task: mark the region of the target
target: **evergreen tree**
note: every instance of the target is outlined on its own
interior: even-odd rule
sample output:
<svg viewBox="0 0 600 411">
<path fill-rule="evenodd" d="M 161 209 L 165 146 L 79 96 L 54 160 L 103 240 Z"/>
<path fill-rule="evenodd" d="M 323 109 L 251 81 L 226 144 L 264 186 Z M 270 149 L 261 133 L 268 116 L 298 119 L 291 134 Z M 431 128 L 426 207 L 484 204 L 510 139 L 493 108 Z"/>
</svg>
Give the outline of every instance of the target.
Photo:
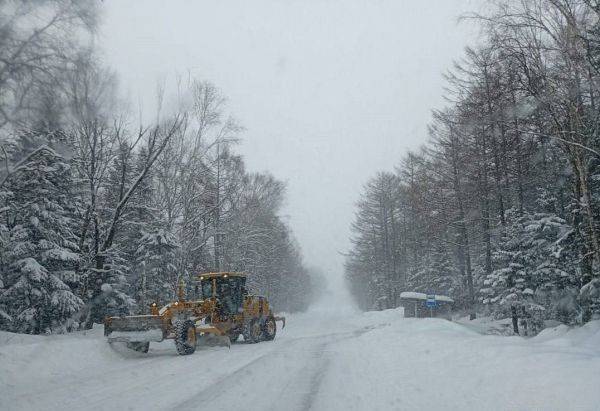
<svg viewBox="0 0 600 411">
<path fill-rule="evenodd" d="M 521 216 L 514 210 L 509 210 L 507 217 L 508 224 L 499 246 L 493 255 L 496 268 L 483 282 L 484 287 L 481 291 L 483 303 L 491 306 L 493 314 L 497 317 L 512 316 L 514 331 L 518 332 L 518 318 L 525 327 L 526 331 L 535 332 L 540 330 L 545 319 L 559 319 L 568 323 L 574 322 L 578 313 L 576 301 L 576 284 L 573 269 L 573 260 L 567 244 L 572 230 L 565 221 L 555 215 L 544 213 L 525 213 Z"/>
<path fill-rule="evenodd" d="M 129 315 L 135 310 L 136 302 L 130 295 L 131 289 L 128 279 L 130 269 L 129 262 L 117 248 L 111 248 L 104 253 L 104 261 L 103 268 L 99 269 L 92 266 L 88 269 L 87 276 L 97 282 L 101 283 L 96 285 L 100 292 L 95 295 L 88 291 L 88 306 L 93 305 L 97 311 L 102 313 L 106 316 L 118 316 Z M 88 311 L 87 315 L 93 314 Z"/>
<path fill-rule="evenodd" d="M 458 291 L 459 286 L 458 281 L 458 274 L 451 258 L 442 244 L 438 243 L 434 248 L 428 251 L 422 259 L 420 268 L 410 276 L 407 289 L 428 294 L 440 294 L 454 297 Z"/>
<path fill-rule="evenodd" d="M 11 318 L 9 329 L 20 332 L 37 333 L 70 329 L 74 324 L 71 318 L 84 304 L 73 292 L 68 284 L 78 284 L 77 269 L 79 261 L 78 237 L 72 231 L 72 214 L 70 193 L 71 179 L 70 168 L 63 158 L 50 148 L 42 146 L 29 155 L 10 175 L 6 184 L 10 191 L 7 201 L 8 231 L 11 246 L 6 255 L 5 289 L 0 297 L 0 305 Z"/>
<path fill-rule="evenodd" d="M 176 264 L 176 251 L 178 247 L 175 237 L 171 234 L 161 229 L 154 232 L 144 234 L 139 244 L 136 255 L 136 263 L 135 270 L 137 271 L 134 277 L 135 293 L 140 304 L 142 310 L 145 310 L 149 304 L 155 302 L 160 303 L 164 303 L 176 298 L 179 277 L 179 273 Z"/>
</svg>

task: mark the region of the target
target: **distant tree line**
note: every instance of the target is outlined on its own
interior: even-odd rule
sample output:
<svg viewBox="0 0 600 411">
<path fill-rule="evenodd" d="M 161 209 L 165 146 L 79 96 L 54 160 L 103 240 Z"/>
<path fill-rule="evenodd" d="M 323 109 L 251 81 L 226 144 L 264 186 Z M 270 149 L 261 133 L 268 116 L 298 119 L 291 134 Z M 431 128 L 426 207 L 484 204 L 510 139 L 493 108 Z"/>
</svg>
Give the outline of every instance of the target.
<svg viewBox="0 0 600 411">
<path fill-rule="evenodd" d="M 600 46 L 600 5 L 592 0 L 502 0 L 488 3 L 488 13 L 464 16 L 481 24 L 483 38 L 479 47 L 466 49 L 465 55 L 446 76 L 448 107 L 434 112 L 429 129 L 430 139 L 419 151 L 406 154 L 394 172 L 380 172 L 367 183 L 359 201 L 352 230 L 352 247 L 346 260 L 346 275 L 356 300 L 363 309 L 384 309 L 398 306 L 400 292 L 407 290 L 450 295 L 473 319 L 477 310 L 501 318 L 512 317 L 514 332 L 535 333 L 550 319 L 569 324 L 582 323 L 600 316 Z"/>
<path fill-rule="evenodd" d="M 268 296 L 277 310 L 302 311 L 311 300 L 312 286 L 298 246 L 280 213 L 285 194 L 284 184 L 269 174 L 247 172 L 242 158 L 233 151 L 242 129 L 226 112 L 226 100 L 212 83 L 191 80 L 181 87 L 177 110 L 172 114 L 158 114 L 154 124 L 133 127 L 118 97 L 117 77 L 103 65 L 92 45 L 98 21 L 99 1 L 45 0 L 33 2 L 8 1 L 0 3 L 0 329 L 28 333 L 61 332 L 100 323 L 105 316 L 147 312 L 151 302 L 164 303 L 175 298 L 179 281 L 184 280 L 190 291 L 192 277 L 200 272 L 220 270 L 249 272 L 249 289 Z M 166 105 L 161 91 L 158 106 Z"/>
</svg>

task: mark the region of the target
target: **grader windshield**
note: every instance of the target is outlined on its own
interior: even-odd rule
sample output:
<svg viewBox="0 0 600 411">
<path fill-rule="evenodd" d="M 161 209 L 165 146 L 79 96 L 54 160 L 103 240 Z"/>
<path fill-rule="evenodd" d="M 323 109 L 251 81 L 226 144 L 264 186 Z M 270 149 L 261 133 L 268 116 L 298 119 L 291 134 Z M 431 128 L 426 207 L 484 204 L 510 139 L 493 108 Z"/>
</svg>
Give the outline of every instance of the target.
<svg viewBox="0 0 600 411">
<path fill-rule="evenodd" d="M 221 303 L 224 311 L 228 314 L 235 314 L 242 305 L 245 288 L 246 276 L 235 273 L 219 273 L 217 274 L 208 274 L 200 277 L 201 298 L 206 299 L 214 297 L 218 299 Z"/>
</svg>

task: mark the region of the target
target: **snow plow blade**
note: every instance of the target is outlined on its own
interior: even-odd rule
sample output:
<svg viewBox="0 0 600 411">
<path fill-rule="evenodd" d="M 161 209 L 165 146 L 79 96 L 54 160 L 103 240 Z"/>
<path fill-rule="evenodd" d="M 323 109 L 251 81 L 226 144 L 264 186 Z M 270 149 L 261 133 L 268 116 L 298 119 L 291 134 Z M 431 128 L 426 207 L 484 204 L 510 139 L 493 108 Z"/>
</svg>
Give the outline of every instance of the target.
<svg viewBox="0 0 600 411">
<path fill-rule="evenodd" d="M 231 342 L 229 337 L 224 335 L 220 335 L 207 333 L 198 337 L 198 346 L 210 347 L 221 346 L 231 348 Z"/>
<path fill-rule="evenodd" d="M 109 342 L 160 342 L 165 338 L 165 334 L 161 317 L 153 315 L 145 315 L 141 316 L 117 317 L 107 318 L 104 323 L 104 334 L 108 339 Z"/>
<path fill-rule="evenodd" d="M 282 323 L 282 329 L 284 329 L 286 324 L 286 318 L 283 316 L 276 316 L 274 317 L 275 321 L 281 321 Z"/>
<path fill-rule="evenodd" d="M 226 346 L 231 349 L 231 341 L 228 335 L 218 328 L 213 326 L 204 324 L 196 325 L 196 330 L 198 337 L 198 345 L 203 346 Z"/>
</svg>

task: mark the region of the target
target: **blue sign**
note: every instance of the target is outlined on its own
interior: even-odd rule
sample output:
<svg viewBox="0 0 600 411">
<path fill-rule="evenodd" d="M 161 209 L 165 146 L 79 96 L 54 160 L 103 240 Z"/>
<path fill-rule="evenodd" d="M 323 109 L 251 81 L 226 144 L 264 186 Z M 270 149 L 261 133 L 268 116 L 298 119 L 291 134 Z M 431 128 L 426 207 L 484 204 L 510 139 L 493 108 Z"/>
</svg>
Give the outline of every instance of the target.
<svg viewBox="0 0 600 411">
<path fill-rule="evenodd" d="M 435 299 L 435 295 L 427 295 L 427 298 L 425 304 L 428 308 L 433 308 L 437 307 L 438 303 Z"/>
</svg>

